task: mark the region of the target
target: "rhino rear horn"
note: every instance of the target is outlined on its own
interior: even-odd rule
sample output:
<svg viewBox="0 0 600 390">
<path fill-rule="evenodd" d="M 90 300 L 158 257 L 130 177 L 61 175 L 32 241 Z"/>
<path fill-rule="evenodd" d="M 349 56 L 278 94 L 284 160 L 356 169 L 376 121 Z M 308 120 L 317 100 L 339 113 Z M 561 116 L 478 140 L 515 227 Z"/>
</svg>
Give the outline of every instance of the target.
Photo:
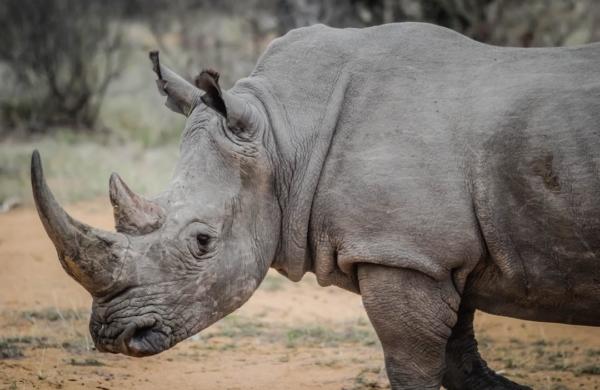
<svg viewBox="0 0 600 390">
<path fill-rule="evenodd" d="M 33 195 L 38 213 L 45 229 L 56 248 L 61 264 L 66 271 L 70 275 L 94 296 L 100 296 L 109 291 L 116 281 L 122 269 L 123 257 L 127 250 L 127 238 L 122 234 L 105 231 L 91 227 L 76 220 L 66 213 L 56 201 L 45 181 L 39 152 L 33 151 L 31 166 L 31 176 Z"/>
<path fill-rule="evenodd" d="M 109 194 L 114 214 L 116 230 L 119 232 L 134 235 L 140 235 L 149 233 L 155 230 L 161 226 L 165 218 L 165 214 L 162 208 L 156 203 L 148 200 L 134 193 L 121 178 L 118 174 L 114 173 L 110 176 L 109 187 Z"/>
</svg>

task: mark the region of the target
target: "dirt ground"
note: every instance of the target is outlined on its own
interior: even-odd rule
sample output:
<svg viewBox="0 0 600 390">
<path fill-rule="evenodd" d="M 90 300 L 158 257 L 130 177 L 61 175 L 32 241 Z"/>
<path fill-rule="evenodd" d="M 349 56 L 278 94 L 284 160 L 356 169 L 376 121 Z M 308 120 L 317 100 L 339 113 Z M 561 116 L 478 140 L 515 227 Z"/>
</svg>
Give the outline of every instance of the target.
<svg viewBox="0 0 600 390">
<path fill-rule="evenodd" d="M 359 297 L 339 289 L 318 287 L 313 277 L 306 277 L 301 283 L 292 283 L 275 273 L 270 273 L 261 287 L 243 308 L 200 334 L 157 356 L 141 359 L 100 353 L 94 350 L 87 328 L 91 300 L 86 292 L 63 272 L 33 208 L 22 208 L 0 216 L 0 388 L 13 389 L 138 389 L 356 389 L 386 388 L 380 347 L 366 317 Z M 476 328 L 482 352 L 492 367 L 516 381 L 542 389 L 600 389 L 600 328 L 581 327 L 529 322 L 477 313 Z M 79 204 L 67 209 L 75 216 L 91 224 L 109 229 L 112 224 L 110 208 L 106 200 Z"/>
</svg>

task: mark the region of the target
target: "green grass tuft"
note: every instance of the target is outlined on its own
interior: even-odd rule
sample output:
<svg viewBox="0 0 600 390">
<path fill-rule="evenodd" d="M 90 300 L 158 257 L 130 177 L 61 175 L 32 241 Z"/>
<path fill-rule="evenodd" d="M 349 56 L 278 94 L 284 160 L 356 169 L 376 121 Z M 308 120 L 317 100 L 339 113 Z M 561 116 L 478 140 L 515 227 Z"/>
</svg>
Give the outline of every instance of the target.
<svg viewBox="0 0 600 390">
<path fill-rule="evenodd" d="M 72 358 L 69 363 L 70 365 L 77 366 L 104 366 L 105 364 L 101 362 L 96 359 L 90 358 L 79 360 Z"/>
<path fill-rule="evenodd" d="M 576 369 L 575 372 L 576 375 L 600 375 L 600 365 L 596 364 L 592 364 L 584 366 L 583 366 Z"/>
<path fill-rule="evenodd" d="M 19 358 L 24 356 L 22 350 L 19 346 L 14 343 L 10 342 L 6 340 L 0 340 L 0 359 L 14 359 Z"/>
</svg>

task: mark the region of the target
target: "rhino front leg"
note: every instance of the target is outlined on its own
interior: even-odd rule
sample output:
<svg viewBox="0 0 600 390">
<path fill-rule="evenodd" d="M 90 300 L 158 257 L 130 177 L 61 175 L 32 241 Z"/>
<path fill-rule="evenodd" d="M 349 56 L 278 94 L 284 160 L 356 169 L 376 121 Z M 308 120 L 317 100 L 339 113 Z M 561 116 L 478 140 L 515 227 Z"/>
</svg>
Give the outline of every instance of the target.
<svg viewBox="0 0 600 390">
<path fill-rule="evenodd" d="M 443 379 L 443 386 L 449 390 L 486 390 L 490 389 L 501 390 L 526 390 L 530 388 L 513 382 L 497 374 L 489 368 L 478 352 L 477 343 L 474 336 L 473 324 L 474 316 L 474 309 L 460 307 L 457 323 L 454 327 L 446 348 L 447 370 Z"/>
<path fill-rule="evenodd" d="M 437 281 L 419 272 L 407 269 L 390 268 L 381 266 L 364 264 L 358 267 L 358 276 L 362 299 L 368 315 L 383 346 L 386 368 L 392 389 L 439 389 L 445 369 L 445 354 L 446 344 L 456 321 L 460 298 L 451 280 Z"/>
</svg>

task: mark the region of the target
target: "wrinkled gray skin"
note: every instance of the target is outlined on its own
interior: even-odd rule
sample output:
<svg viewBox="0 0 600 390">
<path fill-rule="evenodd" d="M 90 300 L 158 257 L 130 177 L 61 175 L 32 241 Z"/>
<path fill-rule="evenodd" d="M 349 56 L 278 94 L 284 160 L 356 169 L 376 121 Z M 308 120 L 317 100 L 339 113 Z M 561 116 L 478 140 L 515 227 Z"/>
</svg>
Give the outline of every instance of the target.
<svg viewBox="0 0 600 390">
<path fill-rule="evenodd" d="M 32 159 L 32 183 L 39 213 L 65 269 L 94 296 L 90 330 L 98 350 L 142 356 L 158 353 L 214 323 L 246 302 L 271 266 L 297 282 L 305 272 L 315 272 L 321 285 L 335 285 L 361 294 L 366 310 L 383 345 L 388 376 L 394 389 L 437 389 L 442 383 L 449 389 L 505 389 L 522 388 L 491 371 L 478 354 L 472 326 L 474 310 L 531 320 L 600 326 L 600 45 L 539 49 L 498 48 L 477 43 L 447 29 L 409 22 L 360 30 L 341 30 L 320 26 L 295 30 L 271 44 L 252 74 L 228 91 L 221 91 L 215 72 L 202 72 L 193 86 L 159 63 L 157 52 L 151 55 L 160 88 L 170 108 L 187 116 L 176 173 L 167 191 L 151 201 L 134 194 L 116 174 L 111 177 L 110 194 L 115 210 L 117 233 L 103 232 L 73 220 L 58 206 L 45 184 L 37 151 Z"/>
</svg>

